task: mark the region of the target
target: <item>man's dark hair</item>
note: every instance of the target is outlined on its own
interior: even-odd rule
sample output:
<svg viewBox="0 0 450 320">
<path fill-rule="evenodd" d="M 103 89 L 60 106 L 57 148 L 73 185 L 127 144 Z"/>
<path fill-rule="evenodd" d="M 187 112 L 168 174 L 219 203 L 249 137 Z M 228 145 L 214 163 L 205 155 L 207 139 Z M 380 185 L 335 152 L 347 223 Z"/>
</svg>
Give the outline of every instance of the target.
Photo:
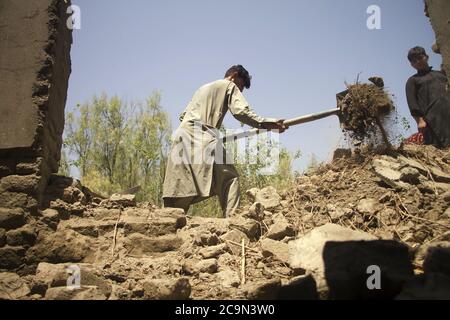
<svg viewBox="0 0 450 320">
<path fill-rule="evenodd" d="M 416 59 L 423 55 L 427 55 L 425 50 L 423 47 L 417 46 L 409 50 L 408 55 L 408 60 L 411 62 Z"/>
<path fill-rule="evenodd" d="M 234 65 L 228 69 L 225 75 L 225 78 L 231 75 L 235 72 L 237 72 L 239 77 L 244 80 L 244 84 L 245 88 L 249 89 L 251 85 L 251 78 L 252 78 L 248 71 L 241 65 Z"/>
</svg>

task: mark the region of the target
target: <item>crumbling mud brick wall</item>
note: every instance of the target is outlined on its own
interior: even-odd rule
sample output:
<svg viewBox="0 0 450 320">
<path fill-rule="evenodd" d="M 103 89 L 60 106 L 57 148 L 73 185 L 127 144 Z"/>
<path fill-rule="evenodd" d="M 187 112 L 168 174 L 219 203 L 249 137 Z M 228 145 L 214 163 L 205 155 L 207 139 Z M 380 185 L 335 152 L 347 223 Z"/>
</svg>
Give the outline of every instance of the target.
<svg viewBox="0 0 450 320">
<path fill-rule="evenodd" d="M 449 84 L 450 82 L 450 0 L 425 0 L 426 6 L 425 12 L 429 16 L 431 24 L 435 33 L 436 37 L 436 41 L 438 52 L 442 55 L 443 63 L 443 68 L 446 72 Z"/>
<path fill-rule="evenodd" d="M 36 214 L 50 174 L 58 170 L 64 125 L 64 109 L 66 101 L 69 75 L 71 71 L 70 52 L 72 41 L 72 32 L 67 26 L 67 11 L 70 1 L 58 0 L 35 0 L 31 1 L 1 0 L 0 5 L 0 269 L 8 267 L 15 257 L 23 255 L 23 247 L 7 247 L 5 234 L 26 224 L 30 216 Z"/>
</svg>

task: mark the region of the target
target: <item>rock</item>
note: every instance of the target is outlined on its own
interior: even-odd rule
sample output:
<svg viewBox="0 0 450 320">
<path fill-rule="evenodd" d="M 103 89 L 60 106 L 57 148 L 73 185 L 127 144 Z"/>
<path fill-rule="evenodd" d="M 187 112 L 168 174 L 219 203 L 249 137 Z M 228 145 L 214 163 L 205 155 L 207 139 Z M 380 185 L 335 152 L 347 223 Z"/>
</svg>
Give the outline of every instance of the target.
<svg viewBox="0 0 450 320">
<path fill-rule="evenodd" d="M 134 233 L 140 233 L 149 236 L 159 236 L 172 233 L 176 233 L 177 230 L 186 224 L 186 217 L 157 217 L 153 219 L 149 219 L 142 217 L 126 216 L 121 220 L 124 226 L 124 234 L 127 235 Z"/>
<path fill-rule="evenodd" d="M 401 190 L 404 189 L 409 189 L 410 185 L 400 180 L 402 174 L 399 170 L 401 169 L 401 165 L 394 162 L 388 161 L 384 159 L 375 159 L 372 163 L 372 167 L 376 175 L 384 182 L 388 185 L 395 189 Z"/>
<path fill-rule="evenodd" d="M 249 197 L 250 202 L 254 202 L 256 198 L 257 193 L 261 190 L 257 188 L 252 188 L 248 190 L 244 193 Z"/>
<path fill-rule="evenodd" d="M 402 156 L 399 156 L 398 159 L 402 162 L 416 169 L 421 173 L 426 176 L 428 176 L 429 172 L 430 172 L 436 182 L 450 183 L 450 174 L 448 174 L 444 172 L 439 168 L 432 166 L 428 167 L 413 159 Z"/>
<path fill-rule="evenodd" d="M 24 259 L 26 250 L 22 247 L 15 247 L 5 246 L 7 247 L 0 248 L 0 269 L 5 269 L 10 270 L 15 269 L 19 267 L 24 263 Z"/>
<path fill-rule="evenodd" d="M 274 187 L 270 186 L 269 186 L 260 190 L 256 195 L 255 201 L 261 203 L 265 208 L 266 209 L 272 209 L 277 207 L 280 206 L 280 202 L 281 198 Z"/>
<path fill-rule="evenodd" d="M 94 249 L 92 241 L 89 237 L 80 234 L 72 230 L 66 229 L 68 230 L 59 230 L 53 233 L 41 232 L 38 237 L 36 245 L 28 250 L 27 255 L 27 262 L 31 263 L 38 262 L 65 263 L 63 262 L 78 262 L 82 261 L 94 253 Z"/>
<path fill-rule="evenodd" d="M 96 208 L 89 210 L 89 218 L 92 218 L 96 220 L 111 220 L 116 221 L 121 214 L 121 213 L 120 209 L 115 209 L 99 208 Z M 123 213 L 127 212 L 127 208 Z"/>
<path fill-rule="evenodd" d="M 57 287 L 48 289 L 45 296 L 45 300 L 106 300 L 107 298 L 98 287 L 94 286 L 86 286 L 79 289 L 73 289 L 65 287 Z"/>
<path fill-rule="evenodd" d="M 169 279 L 147 279 L 143 282 L 143 286 L 146 299 L 157 300 L 185 300 L 189 299 L 191 292 L 191 286 L 188 278 L 180 278 L 175 280 Z"/>
<path fill-rule="evenodd" d="M 82 287 L 91 286 L 97 287 L 105 297 L 109 297 L 112 291 L 112 287 L 109 282 L 98 275 L 101 272 L 93 266 L 88 264 L 80 264 L 74 265 L 69 263 L 63 264 L 52 264 L 43 262 L 38 265 L 36 272 L 36 280 L 40 283 L 44 284 L 46 288 L 61 287 L 67 286 L 69 278 L 75 268 L 79 268 L 80 284 Z"/>
<path fill-rule="evenodd" d="M 251 239 L 255 239 L 259 238 L 260 234 L 260 226 L 258 222 L 252 219 L 246 219 L 242 217 L 234 217 L 229 219 L 229 227 L 232 229 L 237 229 L 243 232 Z"/>
<path fill-rule="evenodd" d="M 0 194 L 6 191 L 8 192 L 23 193 L 31 195 L 35 195 L 39 181 L 39 177 L 36 175 L 10 175 L 1 179 L 0 186 Z"/>
<path fill-rule="evenodd" d="M 119 205 L 125 208 L 126 207 L 135 207 L 136 205 L 136 196 L 133 194 L 127 194 L 123 195 L 119 194 L 114 194 L 109 198 L 109 202 Z"/>
<path fill-rule="evenodd" d="M 372 198 L 367 198 L 360 200 L 357 206 L 357 210 L 361 213 L 367 215 L 373 215 L 377 213 L 380 209 L 380 206 L 378 201 Z"/>
<path fill-rule="evenodd" d="M 26 223 L 25 214 L 24 210 L 20 208 L 10 209 L 4 208 L 0 208 L 0 228 L 6 229 L 6 230 L 18 228 L 22 226 Z"/>
<path fill-rule="evenodd" d="M 396 300 L 450 300 L 450 277 L 446 275 L 437 273 L 439 274 L 430 273 L 415 278 L 411 280 L 404 285 L 402 290 L 400 294 L 396 297 Z"/>
<path fill-rule="evenodd" d="M 423 266 L 425 273 L 441 273 L 450 276 L 450 242 L 445 242 L 440 244 L 430 245 L 427 250 L 424 261 Z"/>
<path fill-rule="evenodd" d="M 281 287 L 281 279 L 273 279 L 271 280 L 265 280 L 251 283 L 247 284 L 243 290 L 245 292 L 247 299 L 254 300 L 273 300 L 277 298 Z"/>
<path fill-rule="evenodd" d="M 420 183 L 419 179 L 420 175 L 420 173 L 417 169 L 410 167 L 405 167 L 400 170 L 401 175 L 400 178 L 401 181 L 411 184 L 416 185 Z"/>
<path fill-rule="evenodd" d="M 36 212 L 38 207 L 38 203 L 36 199 L 29 195 L 24 193 L 8 192 L 0 192 L 0 203 L 3 208 L 0 208 L 0 228 L 2 223 L 4 220 L 4 215 L 8 213 L 12 209 L 4 209 L 7 208 L 13 208 L 13 211 L 19 212 L 24 210 L 16 208 L 23 208 L 27 210 L 27 212 L 34 213 Z M 17 226 L 18 227 L 22 226 L 25 223 L 22 223 Z M 5 216 L 8 218 L 10 216 Z M 5 228 L 8 229 L 8 227 Z"/>
<path fill-rule="evenodd" d="M 19 229 L 11 230 L 6 233 L 7 240 L 7 244 L 11 246 L 30 246 L 34 245 L 35 242 L 37 237 L 37 234 L 33 227 L 29 226 L 31 225 L 27 225 Z"/>
<path fill-rule="evenodd" d="M 209 273 L 211 274 L 217 272 L 218 266 L 217 259 L 210 258 L 212 259 L 207 259 L 199 261 L 195 261 L 191 260 L 186 261 L 183 267 L 184 272 L 189 275 L 195 275 L 201 273 Z"/>
<path fill-rule="evenodd" d="M 266 238 L 261 241 L 261 248 L 263 256 L 267 257 L 272 256 L 284 263 L 289 264 L 289 248 L 288 244 L 282 242 L 269 239 Z"/>
<path fill-rule="evenodd" d="M 274 218 L 275 222 L 274 223 L 269 229 L 267 234 L 266 235 L 267 238 L 275 240 L 281 240 L 285 238 L 286 237 L 294 236 L 295 232 L 291 225 L 288 222 L 284 217 L 280 215 L 276 218 Z"/>
<path fill-rule="evenodd" d="M 367 233 L 356 231 L 334 224 L 326 224 L 317 228 L 316 228 L 301 238 L 290 242 L 289 244 L 290 262 L 291 266 L 301 268 L 315 272 L 324 272 L 324 268 L 322 254 L 325 244 L 329 241 L 349 241 L 372 240 L 376 240 L 377 238 Z"/>
<path fill-rule="evenodd" d="M 204 232 L 206 233 L 197 234 L 195 238 L 195 244 L 199 246 L 212 246 L 217 245 L 220 241 L 219 237 L 217 235 L 210 232 Z"/>
<path fill-rule="evenodd" d="M 441 211 L 436 209 L 433 209 L 429 211 L 424 215 L 424 218 L 432 221 L 436 221 L 440 219 L 441 215 Z"/>
<path fill-rule="evenodd" d="M 232 287 L 236 288 L 238 287 L 240 283 L 240 279 L 238 273 L 230 269 L 226 269 L 226 270 L 221 271 L 216 274 L 217 280 L 220 284 L 221 287 L 228 288 L 232 288 Z"/>
<path fill-rule="evenodd" d="M 264 219 L 265 213 L 264 215 L 265 207 L 259 202 L 254 202 L 249 209 L 249 214 L 250 218 L 260 221 Z"/>
<path fill-rule="evenodd" d="M 289 283 L 281 287 L 277 299 L 282 300 L 318 300 L 317 288 L 316 283 L 314 279 L 311 275 L 304 275 L 295 277 L 289 281 Z"/>
<path fill-rule="evenodd" d="M 199 252 L 199 253 L 204 259 L 215 258 L 216 258 L 222 254 L 226 251 L 228 247 L 227 244 L 224 243 L 219 245 L 202 248 Z"/>
<path fill-rule="evenodd" d="M 333 161 L 335 161 L 339 159 L 342 159 L 351 158 L 352 153 L 350 149 L 337 148 L 333 153 Z"/>
<path fill-rule="evenodd" d="M 449 205 L 450 203 L 450 191 L 445 192 L 442 196 L 443 200 L 447 202 Z"/>
<path fill-rule="evenodd" d="M 124 246 L 128 251 L 131 256 L 139 257 L 143 255 L 150 255 L 156 253 L 171 251 L 176 250 L 181 246 L 182 242 L 180 238 L 175 235 L 167 235 L 156 237 L 148 237 L 144 235 L 137 233 L 133 233 L 127 237 Z"/>
<path fill-rule="evenodd" d="M 330 241 L 325 244 L 322 255 L 324 263 L 324 272 L 323 276 L 329 288 L 329 298 L 338 300 L 343 299 L 373 299 L 378 298 L 391 299 L 398 295 L 401 290 L 404 283 L 414 277 L 413 267 L 410 261 L 409 250 L 407 246 L 396 241 L 380 240 L 375 241 Z M 372 290 L 368 284 L 377 285 L 377 283 L 381 286 L 376 290 Z"/>
<path fill-rule="evenodd" d="M 442 216 L 443 218 L 450 219 L 450 207 L 446 209 Z"/>
<path fill-rule="evenodd" d="M 4 229 L 0 229 L 0 247 L 3 247 L 6 243 L 6 230 Z"/>
<path fill-rule="evenodd" d="M 20 276 L 14 273 L 0 273 L 0 300 L 13 300 L 20 299 L 26 297 L 30 293 L 30 289 L 26 283 L 24 282 Z"/>
<path fill-rule="evenodd" d="M 59 224 L 60 229 L 69 229 L 73 230 L 82 235 L 95 238 L 106 233 L 113 231 L 115 228 L 116 222 L 111 220 L 102 221 L 98 221 L 90 218 L 84 218 L 80 219 L 71 219 L 67 221 L 63 221 Z M 117 226 L 121 226 L 124 224 L 120 224 Z"/>
<path fill-rule="evenodd" d="M 250 242 L 250 241 L 246 235 L 246 234 L 241 231 L 234 229 L 221 236 L 220 239 L 224 242 L 228 244 L 228 246 L 234 255 L 240 255 L 242 250 L 241 246 L 242 240 L 244 240 L 246 245 Z M 231 241 L 233 242 L 228 242 Z"/>
<path fill-rule="evenodd" d="M 43 222 L 53 229 L 56 230 L 58 224 L 60 220 L 60 215 L 58 211 L 53 209 L 46 209 L 41 212 L 42 218 L 42 222 Z"/>
</svg>

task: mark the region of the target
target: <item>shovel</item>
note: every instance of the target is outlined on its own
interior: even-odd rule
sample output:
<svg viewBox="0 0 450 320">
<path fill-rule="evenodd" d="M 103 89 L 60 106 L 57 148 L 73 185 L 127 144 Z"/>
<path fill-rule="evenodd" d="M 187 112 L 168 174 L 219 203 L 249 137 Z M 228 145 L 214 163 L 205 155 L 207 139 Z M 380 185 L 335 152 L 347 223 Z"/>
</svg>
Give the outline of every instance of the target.
<svg viewBox="0 0 450 320">
<path fill-rule="evenodd" d="M 348 92 L 348 90 L 346 90 L 336 94 L 337 106 L 335 108 L 319 112 L 298 117 L 290 119 L 284 121 L 285 126 L 288 127 L 300 124 L 314 121 L 334 115 L 338 115 L 340 123 L 343 123 L 342 119 L 343 113 L 341 108 L 342 104 L 341 101 L 344 99 Z M 236 140 L 241 138 L 250 137 L 256 135 L 260 133 L 260 129 L 255 129 L 250 130 L 226 136 L 223 138 L 223 142 L 227 142 Z M 383 140 L 388 148 L 391 148 L 391 145 L 387 137 L 386 131 L 383 127 L 379 118 L 376 118 L 376 123 L 380 130 Z"/>
</svg>

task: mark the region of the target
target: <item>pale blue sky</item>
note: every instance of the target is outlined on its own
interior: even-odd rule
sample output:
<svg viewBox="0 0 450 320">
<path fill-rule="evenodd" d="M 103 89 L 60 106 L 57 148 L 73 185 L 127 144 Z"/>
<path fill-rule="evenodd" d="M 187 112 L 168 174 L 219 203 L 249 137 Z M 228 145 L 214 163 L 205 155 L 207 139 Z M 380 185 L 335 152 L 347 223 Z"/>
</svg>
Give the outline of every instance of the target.
<svg viewBox="0 0 450 320">
<path fill-rule="evenodd" d="M 154 90 L 162 90 L 162 106 L 170 113 L 174 130 L 178 124 L 178 117 L 197 88 L 203 84 L 221 78 L 228 67 L 234 64 L 243 64 L 253 76 L 252 87 L 243 93 L 256 113 L 269 117 L 288 118 L 335 107 L 335 94 L 345 89 L 345 82 L 354 82 L 359 72 L 363 81 L 373 75 L 382 76 L 389 91 L 395 95 L 395 102 L 400 114 L 413 122 L 409 115 L 404 92 L 405 81 L 413 72 L 406 58 L 408 49 L 419 44 L 429 51 L 431 65 L 440 68 L 441 57 L 431 52 L 434 36 L 430 23 L 423 14 L 423 0 L 326 0 L 306 1 L 230 0 L 226 1 L 200 0 L 72 0 L 81 10 L 81 29 L 73 31 L 72 66 L 66 110 L 71 110 L 76 104 L 88 101 L 92 96 L 103 92 L 130 100 L 144 100 Z M 316 154 L 319 160 L 328 161 L 342 134 L 336 116 L 310 123 L 293 127 L 281 136 L 281 143 L 291 151 L 302 150 L 303 158 L 295 164 L 295 169 L 303 169 L 312 152 Z M 381 7 L 381 30 L 369 30 L 365 24 L 369 15 L 365 12 L 370 4 Z M 230 128 L 237 128 L 241 125 L 229 113 L 224 124 Z"/>
</svg>

